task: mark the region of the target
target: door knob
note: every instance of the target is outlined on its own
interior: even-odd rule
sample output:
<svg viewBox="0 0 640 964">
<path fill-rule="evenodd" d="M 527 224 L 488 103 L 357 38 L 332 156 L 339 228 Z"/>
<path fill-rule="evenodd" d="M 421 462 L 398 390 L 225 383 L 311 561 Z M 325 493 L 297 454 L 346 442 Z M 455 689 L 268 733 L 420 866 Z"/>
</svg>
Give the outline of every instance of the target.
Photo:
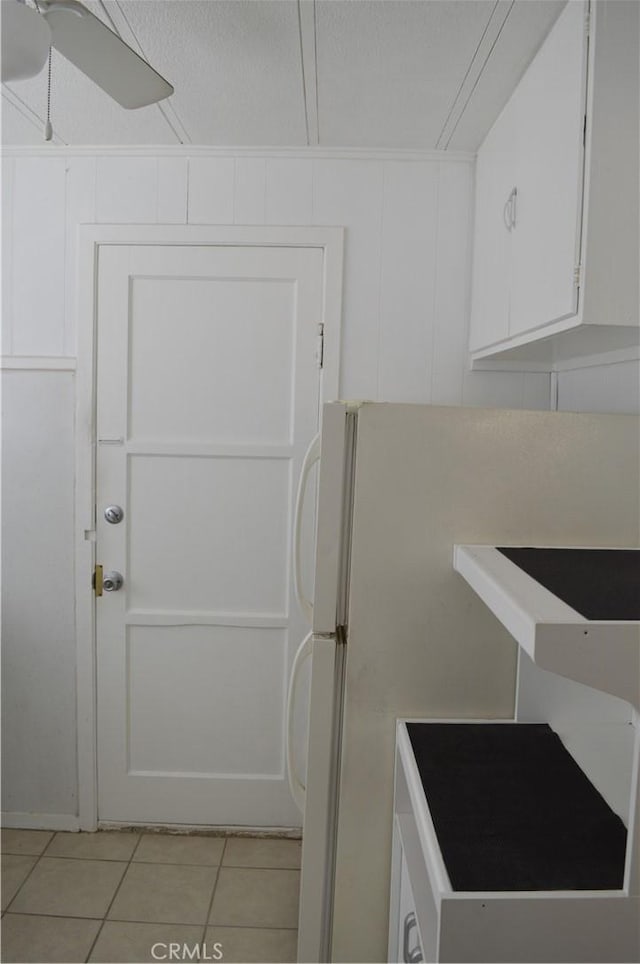
<svg viewBox="0 0 640 964">
<path fill-rule="evenodd" d="M 117 591 L 123 586 L 123 577 L 119 572 L 115 571 L 108 571 L 110 572 L 104 573 L 102 586 L 105 592 L 110 592 Z"/>
</svg>

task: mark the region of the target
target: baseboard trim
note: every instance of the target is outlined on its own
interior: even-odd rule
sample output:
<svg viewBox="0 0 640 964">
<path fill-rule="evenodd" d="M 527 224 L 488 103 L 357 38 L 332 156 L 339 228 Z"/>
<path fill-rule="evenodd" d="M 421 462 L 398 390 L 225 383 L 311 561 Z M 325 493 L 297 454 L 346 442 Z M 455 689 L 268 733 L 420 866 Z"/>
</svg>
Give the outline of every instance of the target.
<svg viewBox="0 0 640 964">
<path fill-rule="evenodd" d="M 98 829 L 105 830 L 136 831 L 150 833 L 187 834 L 209 836 L 221 836 L 302 839 L 302 828 L 292 827 L 258 827 L 172 824 L 153 824 L 110 821 L 98 821 Z"/>
<path fill-rule="evenodd" d="M 61 831 L 79 831 L 80 827 L 79 816 L 69 814 L 56 814 L 25 812 L 9 812 L 3 811 L 0 818 L 2 827 L 9 829 L 27 829 Z"/>
</svg>

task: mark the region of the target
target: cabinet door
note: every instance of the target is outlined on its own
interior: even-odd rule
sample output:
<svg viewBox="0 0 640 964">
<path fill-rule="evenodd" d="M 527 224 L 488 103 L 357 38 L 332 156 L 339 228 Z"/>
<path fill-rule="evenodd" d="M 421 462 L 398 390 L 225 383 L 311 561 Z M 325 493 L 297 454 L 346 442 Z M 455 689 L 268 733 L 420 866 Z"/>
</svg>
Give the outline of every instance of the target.
<svg viewBox="0 0 640 964">
<path fill-rule="evenodd" d="M 518 86 L 512 98 L 516 129 L 516 222 L 512 233 L 511 289 L 509 335 L 515 335 L 574 315 L 577 310 L 577 291 L 574 274 L 578 259 L 582 196 L 583 138 L 586 91 L 586 4 L 574 1 L 568 4 Z"/>
<path fill-rule="evenodd" d="M 476 193 L 470 346 L 473 351 L 500 341 L 508 336 L 511 247 L 511 234 L 505 220 L 505 206 L 515 182 L 514 157 L 515 124 L 511 100 L 506 106 L 487 136 L 478 154 L 476 169 Z"/>
</svg>

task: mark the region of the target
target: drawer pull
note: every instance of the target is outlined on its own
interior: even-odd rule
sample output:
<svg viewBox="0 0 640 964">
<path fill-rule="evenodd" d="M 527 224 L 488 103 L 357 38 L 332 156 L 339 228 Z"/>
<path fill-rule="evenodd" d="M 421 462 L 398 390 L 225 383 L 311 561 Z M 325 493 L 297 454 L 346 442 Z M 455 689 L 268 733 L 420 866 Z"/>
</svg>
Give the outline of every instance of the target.
<svg viewBox="0 0 640 964">
<path fill-rule="evenodd" d="M 410 946 L 410 935 L 414 928 L 417 930 L 417 924 L 416 917 L 414 912 L 410 912 L 405 918 L 403 932 L 403 961 L 407 964 L 420 964 L 424 961 L 419 941 L 411 951 Z"/>
</svg>

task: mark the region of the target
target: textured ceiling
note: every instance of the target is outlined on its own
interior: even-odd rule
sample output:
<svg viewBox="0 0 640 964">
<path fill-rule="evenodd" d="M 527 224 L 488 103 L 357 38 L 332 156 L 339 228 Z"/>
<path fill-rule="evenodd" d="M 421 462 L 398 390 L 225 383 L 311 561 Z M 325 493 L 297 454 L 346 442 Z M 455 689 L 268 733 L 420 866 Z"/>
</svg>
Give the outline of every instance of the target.
<svg viewBox="0 0 640 964">
<path fill-rule="evenodd" d="M 286 0 L 260 0 L 251 2 L 214 0 L 180 0 L 162 2 L 134 1 L 126 8 L 129 21 L 137 36 L 144 38 L 143 45 L 150 62 L 161 65 L 161 71 L 174 83 L 173 105 L 193 143 L 225 145 L 306 145 L 304 102 L 297 3 Z"/>
<path fill-rule="evenodd" d="M 391 146 L 434 147 L 442 129 L 454 96 L 470 63 L 495 4 L 492 0 L 477 0 L 442 3 L 381 3 L 376 0 L 362 0 L 352 3 L 325 3 L 317 5 L 318 112 L 321 143 L 338 146 L 352 142 L 366 146 Z"/>
<path fill-rule="evenodd" d="M 86 6 L 118 32 L 175 86 L 175 94 L 163 103 L 131 112 L 121 108 L 54 51 L 52 117 L 57 142 L 75 145 L 187 144 L 227 146 L 305 146 L 475 150 L 567 0 L 85 0 Z M 46 104 L 46 70 L 36 78 L 3 86 L 3 143 L 41 143 Z"/>
</svg>

